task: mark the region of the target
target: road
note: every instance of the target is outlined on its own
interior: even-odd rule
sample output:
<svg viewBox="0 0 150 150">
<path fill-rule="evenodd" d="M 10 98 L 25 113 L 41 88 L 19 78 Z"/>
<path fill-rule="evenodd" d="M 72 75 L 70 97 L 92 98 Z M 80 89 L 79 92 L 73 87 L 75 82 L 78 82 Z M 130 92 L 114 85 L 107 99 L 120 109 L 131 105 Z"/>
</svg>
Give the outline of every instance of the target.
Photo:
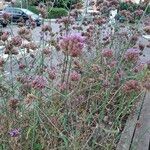
<svg viewBox="0 0 150 150">
<path fill-rule="evenodd" d="M 28 54 L 23 51 L 22 52 L 20 51 L 19 55 L 16 56 L 18 57 L 14 56 L 14 58 L 15 58 L 13 62 L 13 74 L 14 72 L 16 73 L 12 75 L 14 76 L 13 77 L 17 75 L 18 71 L 18 68 L 17 61 L 21 58 L 25 56 L 26 56 L 28 62 L 32 61 L 31 60 L 31 57 L 29 57 L 29 54 Z M 40 40 L 40 35 L 41 27 L 37 27 L 31 31 L 32 33 L 32 37 L 34 42 L 38 43 Z M 4 31 L 13 32 L 13 33 L 16 37 L 19 27 L 18 29 L 17 25 L 11 25 L 7 27 L 2 29 Z M 53 32 L 58 32 L 59 30 L 59 25 L 54 22 L 51 22 L 51 25 Z M 11 63 L 7 61 L 6 65 L 5 66 L 5 70 L 6 70 L 4 74 L 8 77 L 8 76 L 10 73 L 10 69 L 9 64 Z M 8 55 L 3 53 L 3 51 L 4 47 L 2 46 L 0 46 L 0 56 L 4 58 L 4 59 L 8 59 Z M 45 22 L 44 24 L 49 24 L 49 22 Z M 36 57 L 37 56 L 37 52 L 35 52 Z M 56 56 L 55 60 L 55 62 L 57 58 Z M 0 76 L 1 78 L 1 73 Z"/>
<path fill-rule="evenodd" d="M 38 42 L 40 41 L 40 35 L 41 27 L 36 27 L 33 31 L 32 29 L 33 41 Z M 141 58 L 142 62 L 146 62 L 150 60 L 150 48 L 146 47 L 143 52 L 144 56 L 141 56 Z M 6 31 L 11 32 L 11 28 L 13 33 L 15 35 L 17 35 L 18 27 L 15 25 L 11 25 L 11 27 L 3 28 L 3 31 Z M 51 25 L 53 32 L 55 32 L 59 31 L 59 25 L 54 22 L 52 22 Z M 147 45 L 148 44 L 148 40 L 144 39 L 145 38 L 140 38 L 141 43 L 143 43 Z M 54 54 L 53 60 L 56 64 L 57 55 L 58 54 Z M 0 47 L 0 56 L 2 56 L 2 51 Z M 15 66 L 15 72 L 17 72 L 17 68 Z M 49 24 L 47 21 L 45 24 Z M 6 74 L 8 73 L 9 75 L 9 70 Z M 8 57 L 7 55 L 6 58 Z M 22 55 L 21 56 L 22 58 Z"/>
<path fill-rule="evenodd" d="M 41 27 L 36 27 L 36 28 L 32 30 L 33 41 L 37 42 L 40 41 L 40 35 Z M 12 31 L 14 35 L 18 35 L 17 34 L 19 27 L 18 29 L 17 25 L 9 25 L 11 26 L 7 26 L 7 27 L 2 29 L 3 31 L 7 31 L 11 33 L 11 31 Z M 59 31 L 59 25 L 57 24 L 53 21 L 52 23 L 51 21 L 51 26 L 54 33 L 55 32 Z M 49 22 L 45 22 L 44 24 L 50 24 Z"/>
</svg>

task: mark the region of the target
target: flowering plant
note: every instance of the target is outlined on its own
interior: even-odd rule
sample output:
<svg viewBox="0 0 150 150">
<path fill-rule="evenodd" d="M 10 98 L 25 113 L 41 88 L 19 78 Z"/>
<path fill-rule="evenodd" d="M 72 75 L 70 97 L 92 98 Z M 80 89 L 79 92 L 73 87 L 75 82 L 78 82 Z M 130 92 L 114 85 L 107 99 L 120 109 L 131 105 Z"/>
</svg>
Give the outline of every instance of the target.
<svg viewBox="0 0 150 150">
<path fill-rule="evenodd" d="M 124 128 L 127 117 L 132 112 L 137 101 L 139 101 L 146 88 L 149 89 L 149 62 L 142 62 L 141 57 L 143 50 L 146 46 L 141 44 L 138 40 L 141 32 L 146 32 L 143 30 L 139 31 L 132 27 L 128 26 L 126 27 L 121 24 L 116 24 L 115 27 L 108 25 L 109 19 L 105 13 L 100 14 L 91 14 L 90 18 L 84 17 L 80 22 L 76 22 L 74 18 L 79 11 L 75 8 L 68 17 L 60 18 L 54 26 L 59 26 L 55 32 L 51 22 L 47 24 L 44 19 L 40 30 L 38 44 L 33 40 L 38 38 L 34 34 L 37 29 L 34 25 L 27 29 L 25 25 L 18 27 L 18 32 L 16 35 L 5 32 L 0 36 L 0 44 L 5 48 L 1 50 L 0 61 L 0 116 L 0 138 L 1 136 L 0 146 L 4 149 L 35 149 L 38 145 L 41 149 L 115 149 L 121 132 Z M 116 0 L 110 0 L 114 7 L 118 6 Z M 42 8 L 44 18 L 46 15 L 45 5 Z M 107 0 L 104 6 L 110 5 Z M 103 4 L 99 0 L 99 5 Z"/>
</svg>

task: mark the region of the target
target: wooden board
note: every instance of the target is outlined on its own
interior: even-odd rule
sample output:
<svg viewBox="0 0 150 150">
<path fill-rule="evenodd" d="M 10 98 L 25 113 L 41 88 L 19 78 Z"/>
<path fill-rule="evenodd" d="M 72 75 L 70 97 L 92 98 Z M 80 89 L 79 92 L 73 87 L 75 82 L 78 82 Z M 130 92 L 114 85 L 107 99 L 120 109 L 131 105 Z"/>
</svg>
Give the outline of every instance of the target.
<svg viewBox="0 0 150 150">
<path fill-rule="evenodd" d="M 117 146 L 116 150 L 129 150 L 131 145 L 135 130 L 138 119 L 140 115 L 140 113 L 142 106 L 145 96 L 145 94 L 144 94 L 141 101 L 139 101 L 136 107 L 136 108 L 135 112 L 131 115 L 127 121 L 126 125 L 123 131 L 119 142 Z"/>
<path fill-rule="evenodd" d="M 131 148 L 131 150 L 149 150 L 150 134 L 150 92 L 147 92 L 144 102 L 140 116 L 140 117 L 138 121 L 138 125 L 136 127 L 132 143 Z"/>
</svg>

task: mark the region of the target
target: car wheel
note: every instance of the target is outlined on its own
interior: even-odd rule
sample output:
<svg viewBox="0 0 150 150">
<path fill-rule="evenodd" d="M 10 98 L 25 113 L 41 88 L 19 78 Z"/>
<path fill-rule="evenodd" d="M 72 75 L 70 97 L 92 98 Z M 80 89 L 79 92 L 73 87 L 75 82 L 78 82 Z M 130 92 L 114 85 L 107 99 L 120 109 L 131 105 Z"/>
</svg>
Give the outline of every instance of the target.
<svg viewBox="0 0 150 150">
<path fill-rule="evenodd" d="M 2 23 L 3 28 L 6 27 L 7 27 L 7 23 Z"/>
</svg>

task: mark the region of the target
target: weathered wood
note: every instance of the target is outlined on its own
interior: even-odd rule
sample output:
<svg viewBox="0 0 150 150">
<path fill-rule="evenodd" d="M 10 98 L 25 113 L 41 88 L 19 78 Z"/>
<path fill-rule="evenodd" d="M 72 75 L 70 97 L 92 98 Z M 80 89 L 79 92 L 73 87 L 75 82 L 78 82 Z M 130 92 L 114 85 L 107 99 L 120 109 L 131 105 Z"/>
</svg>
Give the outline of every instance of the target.
<svg viewBox="0 0 150 150">
<path fill-rule="evenodd" d="M 130 148 L 134 134 L 138 119 L 140 114 L 140 110 L 141 110 L 145 95 L 146 94 L 144 94 L 141 101 L 138 102 L 137 105 L 136 109 L 132 115 L 132 117 L 131 115 L 127 121 L 126 125 L 123 131 L 119 142 L 117 146 L 116 150 L 130 150 Z"/>
<path fill-rule="evenodd" d="M 147 150 L 149 149 L 150 133 L 150 92 L 147 92 L 141 112 L 140 117 L 138 121 L 138 126 L 137 124 L 135 132 L 134 134 L 133 141 L 131 146 L 131 150 Z"/>
</svg>

